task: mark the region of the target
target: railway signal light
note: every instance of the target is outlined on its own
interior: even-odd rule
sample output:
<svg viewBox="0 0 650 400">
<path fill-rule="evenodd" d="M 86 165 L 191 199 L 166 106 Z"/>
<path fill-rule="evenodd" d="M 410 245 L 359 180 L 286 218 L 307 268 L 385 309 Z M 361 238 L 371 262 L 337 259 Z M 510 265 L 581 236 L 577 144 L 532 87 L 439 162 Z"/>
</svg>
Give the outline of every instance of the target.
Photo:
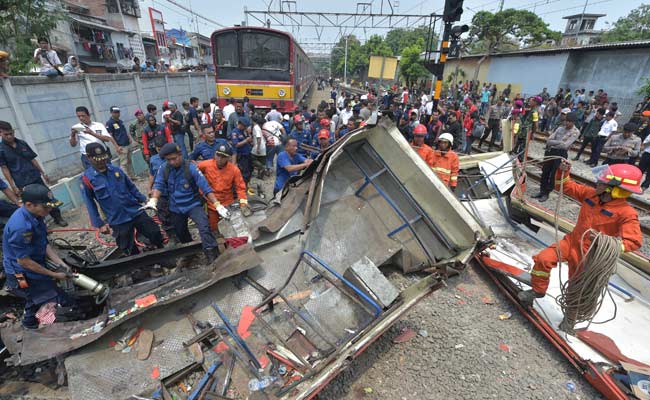
<svg viewBox="0 0 650 400">
<path fill-rule="evenodd" d="M 467 25 L 456 25 L 451 28 L 450 33 L 452 40 L 456 40 L 459 39 L 462 34 L 469 31 L 469 26 Z"/>
<path fill-rule="evenodd" d="M 463 0 L 445 0 L 445 5 L 443 15 L 443 20 L 446 22 L 450 22 L 459 21 L 463 12 Z"/>
<path fill-rule="evenodd" d="M 448 54 L 449 57 L 459 57 L 461 48 L 460 41 L 460 36 L 464 33 L 469 31 L 468 25 L 455 25 L 450 30 L 450 44 Z"/>
</svg>

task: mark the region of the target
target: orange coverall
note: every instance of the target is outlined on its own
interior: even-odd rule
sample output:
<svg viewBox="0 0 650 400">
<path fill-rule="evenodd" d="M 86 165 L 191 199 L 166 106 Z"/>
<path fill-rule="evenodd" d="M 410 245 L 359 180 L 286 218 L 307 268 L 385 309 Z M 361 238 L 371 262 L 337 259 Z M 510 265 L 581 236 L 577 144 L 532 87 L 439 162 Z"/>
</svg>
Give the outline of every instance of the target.
<svg viewBox="0 0 650 400">
<path fill-rule="evenodd" d="M 444 154 L 440 151 L 433 151 L 433 158 L 432 169 L 447 187 L 455 188 L 457 185 L 459 170 L 459 159 L 457 154 L 454 151 L 450 150 Z"/>
<path fill-rule="evenodd" d="M 621 238 L 624 252 L 635 251 L 642 245 L 642 235 L 637 213 L 627 202 L 624 198 L 615 199 L 602 204 L 595 188 L 577 183 L 570 179 L 567 172 L 564 179 L 563 189 L 564 193 L 580 202 L 581 206 L 574 230 L 566 235 L 560 242 L 562 260 L 567 262 L 569 267 L 569 279 L 575 274 L 581 258 L 580 241 L 583 233 L 589 229 L 593 229 L 606 235 Z M 531 274 L 532 288 L 536 293 L 545 294 L 549 284 L 550 272 L 552 268 L 556 267 L 558 260 L 555 243 L 533 257 L 534 265 Z M 586 234 L 583 243 L 583 249 L 586 254 L 591 241 L 590 235 Z M 557 170 L 555 180 L 555 189 L 558 190 L 563 171 Z"/>
<path fill-rule="evenodd" d="M 434 153 L 433 149 L 429 146 L 425 144 L 423 144 L 420 146 L 414 145 L 416 144 L 411 143 L 412 148 L 415 150 L 426 163 L 429 167 L 432 167 L 433 163 Z"/>
<path fill-rule="evenodd" d="M 229 161 L 221 170 L 217 166 L 216 159 L 200 161 L 197 165 L 198 169 L 202 172 L 211 187 L 216 198 L 223 206 L 227 207 L 235 201 L 233 194 L 233 187 L 236 189 L 237 197 L 241 200 L 247 200 L 246 186 L 239 168 Z M 218 223 L 220 218 L 213 204 L 207 201 L 209 225 L 212 231 L 218 231 Z"/>
</svg>

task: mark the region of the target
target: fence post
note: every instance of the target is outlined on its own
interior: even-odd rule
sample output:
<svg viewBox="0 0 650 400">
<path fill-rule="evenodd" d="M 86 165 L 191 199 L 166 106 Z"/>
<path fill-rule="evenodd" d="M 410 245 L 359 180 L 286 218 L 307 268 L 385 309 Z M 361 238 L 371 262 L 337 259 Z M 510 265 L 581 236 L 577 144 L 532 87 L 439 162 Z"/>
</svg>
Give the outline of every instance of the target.
<svg viewBox="0 0 650 400">
<path fill-rule="evenodd" d="M 93 121 L 99 121 L 101 116 L 99 115 L 100 109 L 95 96 L 89 76 L 85 74 L 84 79 L 84 84 L 87 92 L 87 96 L 90 102 L 91 114 L 93 114 Z"/>
<path fill-rule="evenodd" d="M 133 80 L 136 92 L 136 96 L 138 101 L 139 107 L 137 108 L 144 108 L 145 106 L 144 93 L 143 95 L 142 83 L 139 74 L 135 73 L 133 75 Z"/>
<path fill-rule="evenodd" d="M 21 133 L 21 136 L 34 151 L 38 152 L 33 138 L 29 132 L 30 132 L 19 104 L 17 101 L 17 96 L 11 83 L 11 79 L 4 79 L 2 83 L 7 101 L 14 115 L 17 127 Z M 43 160 L 40 161 L 44 164 Z"/>
<path fill-rule="evenodd" d="M 191 73 L 189 72 L 187 73 L 189 90 L 190 97 L 192 97 L 192 90 Z"/>
<path fill-rule="evenodd" d="M 205 80 L 206 92 L 206 98 L 208 98 L 208 99 L 212 97 L 210 94 L 210 85 L 208 77 L 208 73 L 206 72 L 204 75 Z M 216 91 L 215 92 L 216 94 Z"/>
<path fill-rule="evenodd" d="M 171 97 L 168 78 L 168 73 L 165 73 L 164 76 L 165 89 L 166 89 L 167 100 L 169 100 Z"/>
</svg>

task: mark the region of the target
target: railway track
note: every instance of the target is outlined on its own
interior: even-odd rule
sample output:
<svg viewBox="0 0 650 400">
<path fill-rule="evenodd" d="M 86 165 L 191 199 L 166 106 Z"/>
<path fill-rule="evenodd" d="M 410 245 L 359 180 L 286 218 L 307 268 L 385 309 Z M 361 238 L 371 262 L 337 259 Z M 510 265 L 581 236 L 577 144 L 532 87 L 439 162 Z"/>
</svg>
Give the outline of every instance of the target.
<svg viewBox="0 0 650 400">
<path fill-rule="evenodd" d="M 631 205 L 636 209 L 640 216 L 644 216 L 650 214 L 650 203 L 636 197 L 631 197 L 627 199 Z M 570 175 L 572 179 L 580 183 L 590 186 L 596 186 L 592 180 L 575 173 L 571 173 Z M 536 182 L 541 182 L 541 173 L 529 171 L 527 171 L 526 175 Z M 642 233 L 650 236 L 650 226 L 641 224 Z M 528 156 L 528 159 L 532 162 L 539 162 L 540 159 Z M 473 146 L 473 150 L 483 153 L 487 151 Z"/>
</svg>

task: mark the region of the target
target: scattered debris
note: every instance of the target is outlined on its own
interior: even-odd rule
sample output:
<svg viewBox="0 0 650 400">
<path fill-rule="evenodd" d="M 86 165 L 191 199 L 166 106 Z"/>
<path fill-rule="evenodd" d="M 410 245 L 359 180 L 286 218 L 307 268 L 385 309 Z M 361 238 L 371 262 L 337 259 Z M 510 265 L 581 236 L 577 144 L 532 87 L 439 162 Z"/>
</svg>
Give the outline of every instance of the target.
<svg viewBox="0 0 650 400">
<path fill-rule="evenodd" d="M 412 329 L 408 328 L 403 328 L 400 334 L 393 339 L 393 343 L 398 344 L 407 342 L 414 338 L 416 336 L 416 332 Z"/>
<path fill-rule="evenodd" d="M 500 345 L 499 343 L 499 349 L 508 353 L 512 352 L 511 351 L 510 347 L 506 344 L 505 343 L 501 343 Z"/>
<path fill-rule="evenodd" d="M 151 379 L 158 379 L 160 376 L 160 371 L 158 366 L 155 366 L 152 371 L 150 377 L 151 375 Z"/>
<path fill-rule="evenodd" d="M 495 304 L 494 303 L 494 301 L 490 296 L 486 295 L 484 296 L 483 296 L 481 300 L 484 304 L 489 305 Z"/>
<path fill-rule="evenodd" d="M 575 393 L 576 389 L 576 386 L 574 382 L 572 381 L 568 381 L 565 386 L 567 390 L 571 393 Z"/>
<path fill-rule="evenodd" d="M 136 348 L 136 358 L 139 360 L 144 360 L 148 359 L 151 353 L 153 343 L 154 335 L 151 330 L 145 329 L 140 334 L 137 341 Z"/>
<path fill-rule="evenodd" d="M 513 315 L 509 312 L 502 314 L 499 315 L 499 319 L 502 320 L 507 320 L 511 318 L 512 316 Z"/>
<path fill-rule="evenodd" d="M 458 344 L 453 347 L 456 349 L 461 349 L 465 347 L 464 344 Z"/>
<path fill-rule="evenodd" d="M 373 389 L 370 387 L 364 387 L 363 389 L 364 393 L 369 394 L 373 393 Z"/>
<path fill-rule="evenodd" d="M 418 334 L 423 337 L 428 337 L 428 331 L 424 329 L 422 329 L 418 331 Z"/>
</svg>

